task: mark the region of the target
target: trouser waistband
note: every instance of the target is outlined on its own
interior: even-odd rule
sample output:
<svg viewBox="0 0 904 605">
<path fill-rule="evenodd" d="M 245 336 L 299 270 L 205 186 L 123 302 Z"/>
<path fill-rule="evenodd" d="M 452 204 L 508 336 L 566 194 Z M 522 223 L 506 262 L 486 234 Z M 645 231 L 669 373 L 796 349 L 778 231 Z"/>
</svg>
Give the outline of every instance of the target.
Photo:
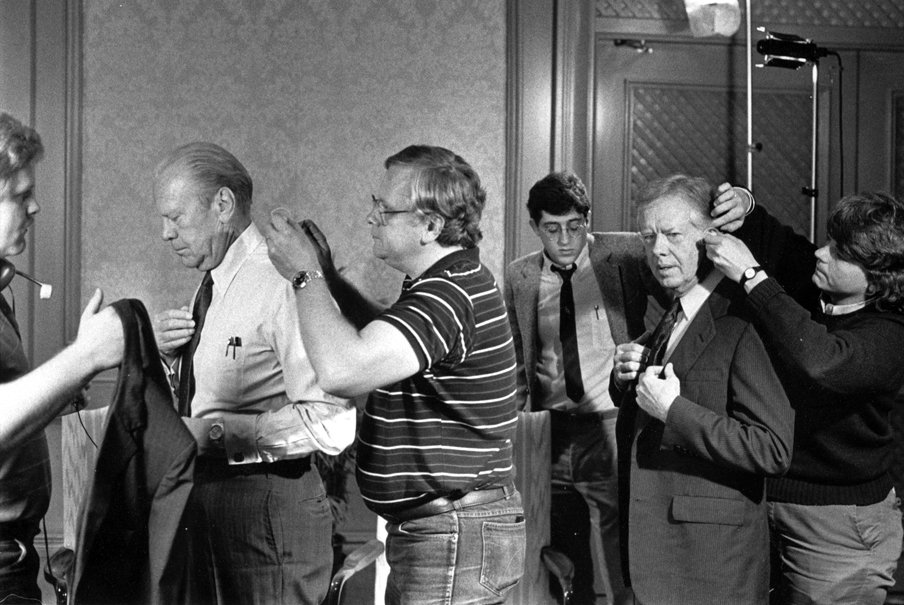
<svg viewBox="0 0 904 605">
<path fill-rule="evenodd" d="M 410 508 L 380 515 L 391 522 L 396 523 L 432 516 L 452 511 L 490 503 L 512 496 L 516 492 L 513 482 L 502 486 L 488 488 L 471 491 L 457 498 L 438 497 L 428 502 Z"/>
<path fill-rule="evenodd" d="M 299 478 L 311 469 L 310 457 L 286 460 L 280 460 L 272 463 L 230 464 L 224 459 L 203 456 L 196 459 L 195 466 L 195 474 L 207 477 L 219 478 L 228 477 L 269 474 L 287 478 Z"/>
</svg>

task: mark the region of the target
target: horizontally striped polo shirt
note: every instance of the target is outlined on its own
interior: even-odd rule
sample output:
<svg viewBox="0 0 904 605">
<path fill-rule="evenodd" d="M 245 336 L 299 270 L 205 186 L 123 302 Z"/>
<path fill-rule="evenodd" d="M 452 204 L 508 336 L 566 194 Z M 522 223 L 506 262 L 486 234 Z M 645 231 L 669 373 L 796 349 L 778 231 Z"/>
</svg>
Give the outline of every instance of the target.
<svg viewBox="0 0 904 605">
<path fill-rule="evenodd" d="M 357 480 L 362 495 L 369 508 L 378 513 L 391 513 L 443 496 L 456 496 L 475 489 L 510 483 L 513 472 L 512 441 L 516 423 L 515 396 L 515 354 L 506 310 L 492 274 L 480 262 L 477 247 L 448 254 L 418 278 L 405 280 L 399 300 L 376 319 L 391 324 L 403 333 L 418 356 L 421 370 L 409 378 L 371 392 L 358 437 Z"/>
</svg>

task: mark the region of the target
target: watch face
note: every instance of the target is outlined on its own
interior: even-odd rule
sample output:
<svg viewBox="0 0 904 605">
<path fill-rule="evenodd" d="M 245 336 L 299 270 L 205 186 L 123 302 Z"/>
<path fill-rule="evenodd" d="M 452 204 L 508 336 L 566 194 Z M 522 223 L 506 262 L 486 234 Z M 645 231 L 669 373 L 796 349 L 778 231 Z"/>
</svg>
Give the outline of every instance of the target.
<svg viewBox="0 0 904 605">
<path fill-rule="evenodd" d="M 324 277 L 322 272 L 318 270 L 310 271 L 302 270 L 295 275 L 291 281 L 294 288 L 297 289 L 302 289 L 310 282 L 315 279 L 322 278 Z"/>
<path fill-rule="evenodd" d="M 744 276 L 747 280 L 753 278 L 757 271 L 753 268 L 749 268 L 744 271 Z"/>
</svg>

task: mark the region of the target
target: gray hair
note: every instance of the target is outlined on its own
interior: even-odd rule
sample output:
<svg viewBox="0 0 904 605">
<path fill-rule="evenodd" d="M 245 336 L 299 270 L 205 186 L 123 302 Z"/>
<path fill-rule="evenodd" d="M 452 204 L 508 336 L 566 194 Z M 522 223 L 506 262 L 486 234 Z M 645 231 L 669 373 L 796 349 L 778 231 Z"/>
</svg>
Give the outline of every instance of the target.
<svg viewBox="0 0 904 605">
<path fill-rule="evenodd" d="M 654 180 L 641 187 L 635 201 L 637 215 L 646 206 L 663 197 L 670 196 L 680 196 L 694 212 L 698 214 L 704 224 L 696 225 L 702 228 L 708 227 L 712 187 L 706 179 L 699 177 L 692 177 L 682 174 L 675 174 L 670 176 Z"/>
<path fill-rule="evenodd" d="M 229 188 L 234 195 L 238 209 L 243 213 L 249 213 L 252 201 L 253 187 L 252 180 L 247 170 L 237 158 L 221 146 L 207 142 L 193 142 L 180 146 L 172 151 L 158 163 L 154 173 L 155 182 L 159 182 L 168 173 L 180 174 L 188 178 L 199 187 L 201 196 L 209 201 L 221 187 Z"/>
</svg>

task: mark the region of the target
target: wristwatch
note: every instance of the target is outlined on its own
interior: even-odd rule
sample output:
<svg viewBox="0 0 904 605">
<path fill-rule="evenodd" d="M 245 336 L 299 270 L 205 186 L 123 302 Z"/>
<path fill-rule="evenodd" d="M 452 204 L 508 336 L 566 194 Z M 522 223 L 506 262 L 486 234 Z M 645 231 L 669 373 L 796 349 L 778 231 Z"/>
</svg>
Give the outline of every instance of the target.
<svg viewBox="0 0 904 605">
<path fill-rule="evenodd" d="M 324 276 L 320 270 L 310 271 L 301 270 L 297 272 L 291 280 L 293 288 L 297 290 L 302 289 L 311 281 L 314 279 L 322 279 Z"/>
<path fill-rule="evenodd" d="M 742 274 L 739 283 L 739 285 L 743 287 L 746 282 L 754 277 L 759 272 L 763 270 L 762 266 L 756 265 L 746 269 Z"/>
</svg>

